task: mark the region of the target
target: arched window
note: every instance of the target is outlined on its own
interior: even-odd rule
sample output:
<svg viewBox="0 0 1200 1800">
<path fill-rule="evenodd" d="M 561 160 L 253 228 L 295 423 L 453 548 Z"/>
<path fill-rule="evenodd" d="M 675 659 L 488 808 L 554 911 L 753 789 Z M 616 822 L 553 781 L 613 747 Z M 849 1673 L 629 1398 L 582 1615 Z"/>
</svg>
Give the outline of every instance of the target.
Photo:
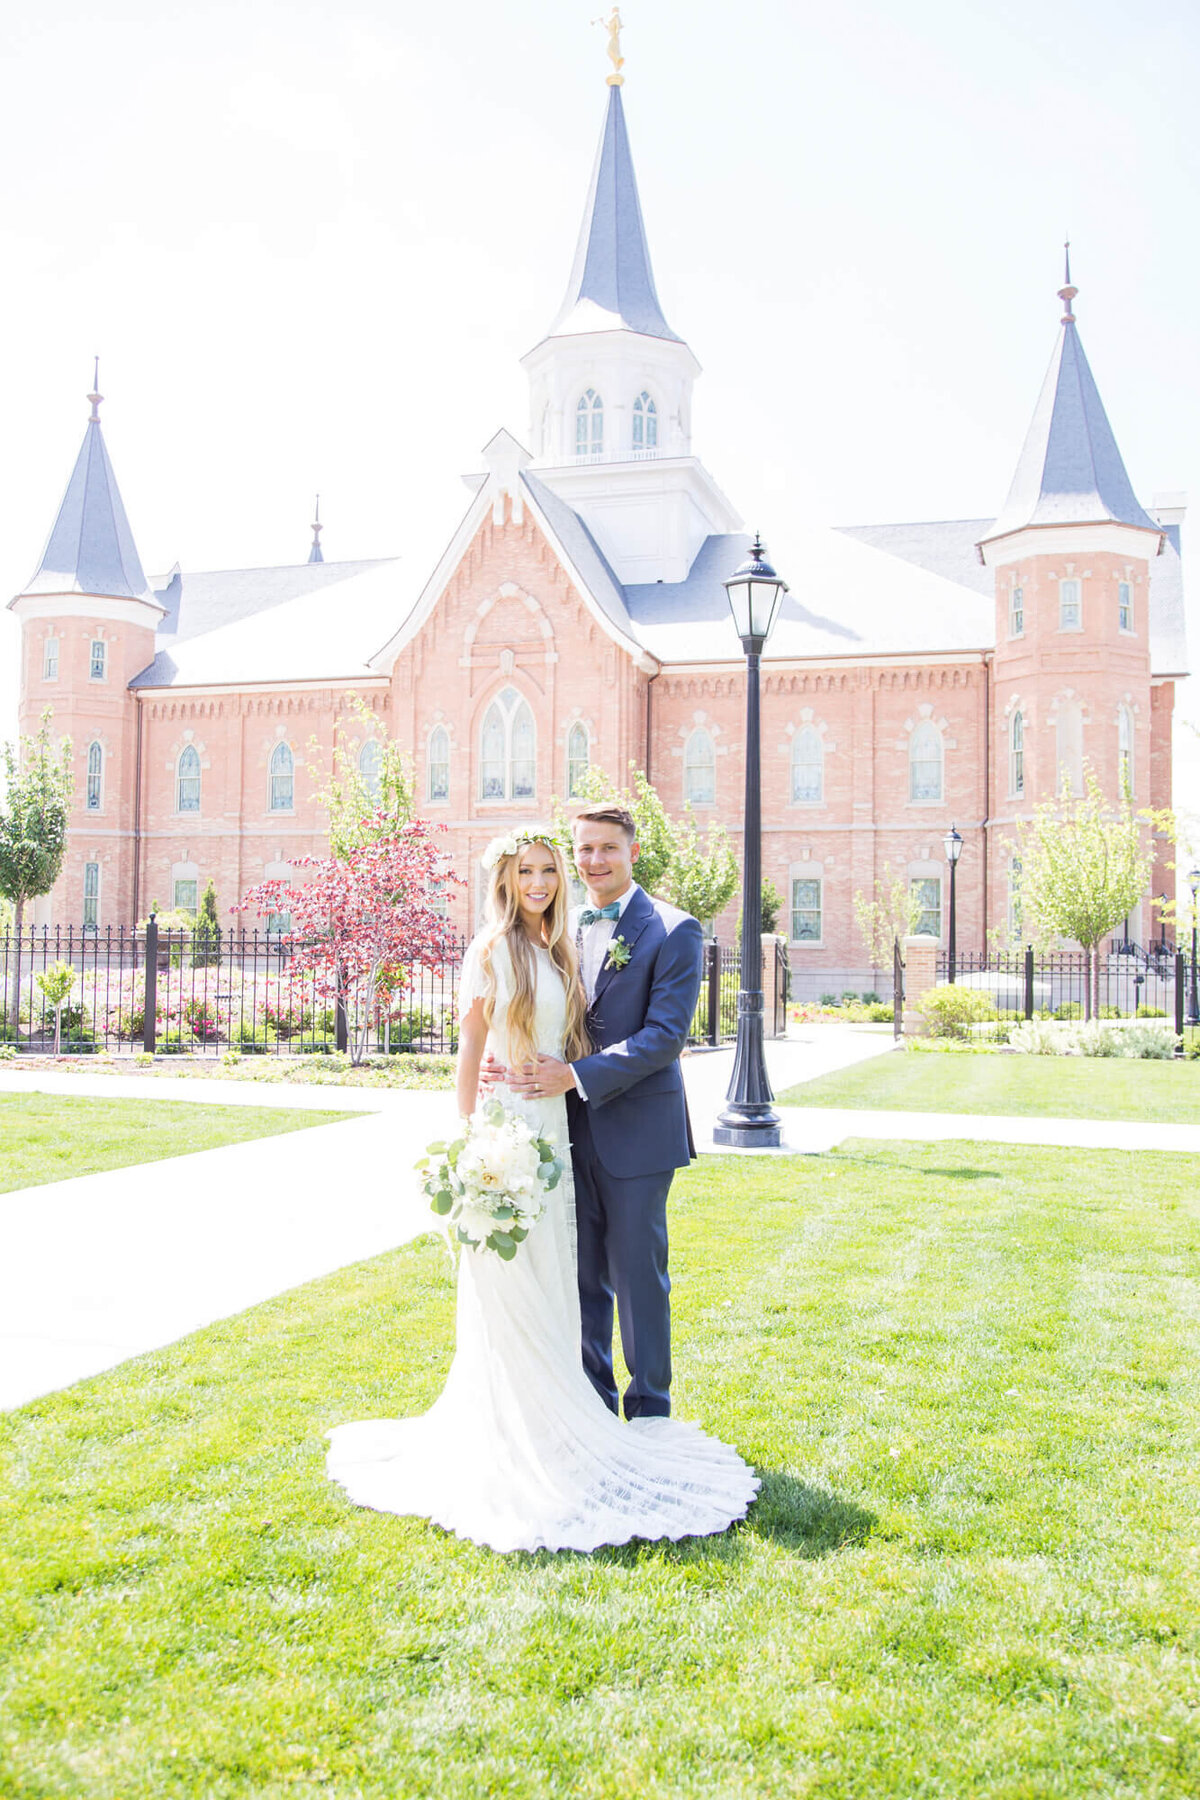
<svg viewBox="0 0 1200 1800">
<path fill-rule="evenodd" d="M 449 791 L 450 746 L 448 733 L 444 727 L 439 725 L 430 733 L 427 752 L 427 799 L 432 802 L 449 800 Z"/>
<path fill-rule="evenodd" d="M 100 888 L 100 864 L 94 861 L 85 863 L 83 901 L 83 927 L 86 933 L 94 933 L 98 927 Z"/>
<path fill-rule="evenodd" d="M 943 797 L 943 746 L 940 732 L 930 720 L 924 720 L 912 733 L 909 746 L 910 780 L 910 801 L 941 801 Z"/>
<path fill-rule="evenodd" d="M 287 742 L 280 741 L 271 754 L 269 766 L 269 810 L 273 812 L 292 811 L 294 806 L 294 757 Z"/>
<path fill-rule="evenodd" d="M 1134 793 L 1134 722 L 1129 708 L 1121 706 L 1118 715 L 1118 773 L 1121 796 L 1132 800 Z"/>
<path fill-rule="evenodd" d="M 1024 795 L 1024 721 L 1022 712 L 1018 710 L 1013 714 L 1010 730 L 1010 794 L 1015 797 Z"/>
<path fill-rule="evenodd" d="M 805 726 L 793 736 L 791 751 L 791 795 L 793 802 L 815 804 L 823 801 L 823 747 L 819 732 L 811 726 Z"/>
<path fill-rule="evenodd" d="M 570 727 L 567 743 L 567 780 L 566 793 L 568 798 L 581 796 L 590 760 L 589 736 L 586 726 L 578 721 Z"/>
<path fill-rule="evenodd" d="M 382 750 L 378 740 L 371 738 L 363 745 L 358 757 L 358 772 L 367 796 L 373 805 L 378 805 L 381 795 Z"/>
<path fill-rule="evenodd" d="M 199 755 L 194 746 L 188 744 L 181 752 L 177 761 L 176 780 L 176 810 L 180 813 L 190 812 L 199 813 L 201 804 L 201 765 Z"/>
<path fill-rule="evenodd" d="M 581 457 L 598 456 L 603 452 L 603 399 L 590 387 L 578 401 L 576 416 L 576 454 Z"/>
<path fill-rule="evenodd" d="M 103 754 L 101 744 L 94 740 L 89 746 L 87 754 L 86 791 L 85 810 L 96 811 L 101 809 L 102 790 Z"/>
<path fill-rule="evenodd" d="M 684 799 L 686 804 L 706 806 L 715 805 L 715 746 L 711 734 L 703 728 L 696 728 L 687 739 L 684 756 Z"/>
<path fill-rule="evenodd" d="M 635 453 L 655 450 L 658 444 L 658 417 L 655 402 L 648 392 L 644 391 L 639 394 L 634 403 L 632 422 L 633 446 Z"/>
<path fill-rule="evenodd" d="M 1059 702 L 1056 721 L 1056 790 L 1058 794 L 1078 796 L 1083 792 L 1083 729 L 1082 708 L 1077 701 L 1065 700 Z"/>
<path fill-rule="evenodd" d="M 505 688 L 487 708 L 481 728 L 481 770 L 480 793 L 483 799 L 528 799 L 534 796 L 536 789 L 536 732 L 532 712 L 518 691 L 511 686 Z"/>
</svg>

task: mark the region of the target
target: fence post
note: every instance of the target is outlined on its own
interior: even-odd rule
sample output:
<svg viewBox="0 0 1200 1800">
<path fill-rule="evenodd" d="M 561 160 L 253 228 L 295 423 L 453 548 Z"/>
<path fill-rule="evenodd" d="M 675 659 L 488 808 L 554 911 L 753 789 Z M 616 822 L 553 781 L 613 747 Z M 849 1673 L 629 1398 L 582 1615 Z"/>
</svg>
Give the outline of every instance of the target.
<svg viewBox="0 0 1200 1800">
<path fill-rule="evenodd" d="M 1024 1017 L 1026 1021 L 1032 1020 L 1034 1008 L 1033 1004 L 1034 992 L 1034 954 L 1032 945 L 1027 945 L 1024 955 Z"/>
<path fill-rule="evenodd" d="M 705 947 L 707 966 L 707 1021 L 706 1044 L 712 1049 L 720 1046 L 720 944 L 714 937 Z"/>
<path fill-rule="evenodd" d="M 152 913 L 147 922 L 145 935 L 143 1052 L 152 1054 L 156 1051 L 157 974 L 158 930 L 156 914 Z"/>
<path fill-rule="evenodd" d="M 903 1023 L 905 1035 L 920 1034 L 924 1029 L 924 1019 L 921 1004 L 926 992 L 937 984 L 938 943 L 936 938 L 923 934 L 905 936 L 902 947 L 906 973 Z"/>
<path fill-rule="evenodd" d="M 1184 1019 L 1186 972 L 1184 954 L 1177 950 L 1174 957 L 1174 1021 L 1176 1034 L 1182 1038 L 1184 1030 Z"/>
</svg>

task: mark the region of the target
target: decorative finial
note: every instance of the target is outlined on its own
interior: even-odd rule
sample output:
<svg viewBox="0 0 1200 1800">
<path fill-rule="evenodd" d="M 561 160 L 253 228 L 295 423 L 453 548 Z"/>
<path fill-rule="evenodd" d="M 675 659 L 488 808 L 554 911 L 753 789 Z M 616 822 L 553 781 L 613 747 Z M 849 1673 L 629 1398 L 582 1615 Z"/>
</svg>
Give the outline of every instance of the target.
<svg viewBox="0 0 1200 1800">
<path fill-rule="evenodd" d="M 94 367 L 93 390 L 87 397 L 91 405 L 90 422 L 99 422 L 99 406 L 104 397 L 99 391 L 98 363 L 99 359 L 96 354 L 94 361 Z"/>
<path fill-rule="evenodd" d="M 603 25 L 608 34 L 607 54 L 613 65 L 613 72 L 606 77 L 607 85 L 618 87 L 623 86 L 624 78 L 621 72 L 625 60 L 620 50 L 620 33 L 622 29 L 622 23 L 618 7 L 614 6 L 608 19 L 598 18 L 591 23 Z"/>
<path fill-rule="evenodd" d="M 312 524 L 313 540 L 308 559 L 309 563 L 323 563 L 323 555 L 319 541 L 322 528 L 319 515 L 319 493 L 315 497 L 314 518 Z"/>
<path fill-rule="evenodd" d="M 1075 316 L 1072 309 L 1072 303 L 1077 294 L 1078 290 L 1071 282 L 1070 262 L 1069 258 L 1070 242 L 1068 237 L 1064 242 L 1065 265 L 1065 286 L 1058 291 L 1058 296 L 1064 303 L 1065 310 L 1061 322 L 1065 324 L 1075 322 Z"/>
</svg>

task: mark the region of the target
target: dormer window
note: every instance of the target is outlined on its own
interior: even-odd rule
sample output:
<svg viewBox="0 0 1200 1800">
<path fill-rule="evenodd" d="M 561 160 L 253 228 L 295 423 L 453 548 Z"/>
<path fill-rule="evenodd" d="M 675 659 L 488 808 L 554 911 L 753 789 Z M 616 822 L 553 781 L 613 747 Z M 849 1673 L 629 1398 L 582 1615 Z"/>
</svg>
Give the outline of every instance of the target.
<svg viewBox="0 0 1200 1800">
<path fill-rule="evenodd" d="M 603 451 L 604 420 L 602 398 L 590 387 L 578 402 L 576 414 L 576 456 L 581 457 L 599 457 Z"/>
<path fill-rule="evenodd" d="M 632 425 L 634 455 L 642 455 L 658 450 L 658 417 L 655 402 L 648 392 L 644 391 L 639 394 L 634 403 Z"/>
</svg>

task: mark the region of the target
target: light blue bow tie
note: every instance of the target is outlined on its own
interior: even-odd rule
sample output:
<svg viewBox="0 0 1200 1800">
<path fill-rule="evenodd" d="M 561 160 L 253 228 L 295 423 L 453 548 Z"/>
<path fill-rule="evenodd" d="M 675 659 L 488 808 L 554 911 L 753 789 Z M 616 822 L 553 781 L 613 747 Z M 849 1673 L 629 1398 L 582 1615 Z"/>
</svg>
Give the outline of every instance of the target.
<svg viewBox="0 0 1200 1800">
<path fill-rule="evenodd" d="M 599 909 L 584 907 L 580 912 L 579 924 L 581 928 L 586 928 L 601 919 L 618 920 L 621 912 L 620 902 L 613 902 Z"/>
</svg>

